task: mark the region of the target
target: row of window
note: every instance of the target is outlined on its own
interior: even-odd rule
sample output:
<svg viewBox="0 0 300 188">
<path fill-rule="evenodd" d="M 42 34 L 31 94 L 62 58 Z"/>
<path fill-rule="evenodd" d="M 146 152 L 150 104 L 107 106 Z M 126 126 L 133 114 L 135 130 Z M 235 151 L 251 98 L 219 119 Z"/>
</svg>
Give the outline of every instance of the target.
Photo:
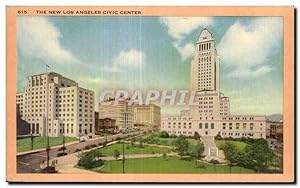
<svg viewBox="0 0 300 188">
<path fill-rule="evenodd" d="M 224 136 L 238 136 L 249 137 L 253 137 L 254 135 L 254 133 L 241 133 L 237 132 L 235 133 L 231 132 L 227 133 L 228 132 L 222 132 L 221 135 Z M 260 136 L 262 139 L 262 134 Z"/>
<path fill-rule="evenodd" d="M 168 120 L 191 120 L 193 118 L 188 118 L 184 117 L 182 118 L 179 117 L 175 118 L 177 117 L 170 118 L 172 117 L 168 117 Z"/>
<path fill-rule="evenodd" d="M 204 128 L 207 129 L 209 128 L 209 124 L 208 123 L 204 123 Z M 203 123 L 199 123 L 199 129 L 203 129 Z M 215 125 L 214 127 L 214 123 L 211 123 L 210 125 L 210 129 L 214 129 Z"/>
<path fill-rule="evenodd" d="M 221 119 L 226 120 L 254 120 L 254 117 L 248 117 L 250 118 L 246 117 L 224 117 Z"/>
<path fill-rule="evenodd" d="M 203 51 L 211 49 L 211 43 L 202 43 L 204 44 L 200 44 L 199 47 L 199 51 Z"/>
<path fill-rule="evenodd" d="M 192 127 L 193 126 L 188 126 L 187 128 L 187 126 L 183 126 L 182 128 L 184 129 L 188 129 L 186 128 L 191 129 Z M 170 128 L 171 130 L 172 126 L 168 126 L 169 130 Z M 181 129 L 181 127 L 182 126 L 178 126 L 177 128 Z M 173 127 L 175 130 L 176 126 L 173 126 Z"/>
<path fill-rule="evenodd" d="M 177 122 L 173 122 L 173 123 L 173 125 L 177 125 L 175 124 L 181 125 L 181 122 L 175 123 Z M 172 123 L 170 122 L 168 122 L 168 125 L 171 125 Z M 187 125 L 186 121 L 185 123 L 184 121 L 183 125 Z M 193 123 L 189 122 L 188 125 L 191 125 Z M 163 121 L 163 123 L 164 123 L 164 122 Z"/>
<path fill-rule="evenodd" d="M 176 131 L 178 132 L 174 131 L 173 132 L 171 131 L 166 131 L 170 134 L 177 134 L 175 133 L 180 134 L 189 134 L 190 135 L 194 133 L 190 131 L 186 132 L 188 131 Z"/>
</svg>

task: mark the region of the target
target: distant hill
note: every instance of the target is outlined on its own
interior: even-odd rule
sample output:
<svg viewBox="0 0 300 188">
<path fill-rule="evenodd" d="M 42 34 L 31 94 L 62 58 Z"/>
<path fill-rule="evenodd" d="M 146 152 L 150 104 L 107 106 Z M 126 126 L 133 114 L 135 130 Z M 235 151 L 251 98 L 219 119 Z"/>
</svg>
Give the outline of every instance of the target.
<svg viewBox="0 0 300 188">
<path fill-rule="evenodd" d="M 268 115 L 267 118 L 267 120 L 274 122 L 278 122 L 283 119 L 283 115 L 281 114 L 271 114 L 273 115 Z"/>
</svg>

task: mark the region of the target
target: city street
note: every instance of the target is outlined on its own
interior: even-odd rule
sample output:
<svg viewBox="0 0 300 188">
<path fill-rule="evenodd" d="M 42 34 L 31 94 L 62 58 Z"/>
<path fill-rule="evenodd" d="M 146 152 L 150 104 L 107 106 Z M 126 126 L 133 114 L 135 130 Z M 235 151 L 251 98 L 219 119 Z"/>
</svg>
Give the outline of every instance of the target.
<svg viewBox="0 0 300 188">
<path fill-rule="evenodd" d="M 17 156 L 17 173 L 36 173 L 41 172 L 40 165 L 40 164 L 44 162 L 46 163 L 47 158 L 47 154 L 46 149 L 42 151 Z M 65 152 L 69 154 L 73 153 L 79 150 L 84 150 L 86 146 L 91 145 L 96 145 L 105 143 L 106 139 L 105 137 L 99 137 L 99 138 L 88 140 L 84 142 L 80 142 L 69 145 L 66 145 L 66 149 Z M 131 136 L 137 135 L 136 131 L 135 133 L 121 134 L 107 136 L 107 142 L 111 142 L 117 139 L 118 138 L 125 138 Z M 63 152 L 58 150 L 61 147 L 57 147 L 50 150 L 50 159 L 55 158 L 56 158 L 59 153 Z"/>
</svg>

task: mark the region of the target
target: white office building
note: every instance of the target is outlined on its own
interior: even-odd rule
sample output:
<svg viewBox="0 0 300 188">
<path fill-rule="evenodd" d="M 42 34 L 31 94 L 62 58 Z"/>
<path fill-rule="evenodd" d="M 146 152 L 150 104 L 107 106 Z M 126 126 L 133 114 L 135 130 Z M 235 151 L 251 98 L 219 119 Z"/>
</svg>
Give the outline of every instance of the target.
<svg viewBox="0 0 300 188">
<path fill-rule="evenodd" d="M 16 97 L 17 101 L 17 105 L 19 109 L 21 117 L 24 120 L 30 125 L 30 130 L 32 134 L 55 137 L 63 135 L 73 137 L 78 137 L 84 135 L 93 135 L 95 130 L 94 119 L 94 92 L 80 87 L 76 82 L 61 75 L 53 72 L 29 76 L 28 78 L 26 87 L 24 93 L 18 93 Z"/>
<path fill-rule="evenodd" d="M 191 63 L 191 90 L 197 91 L 196 92 L 195 100 L 198 105 L 190 106 L 189 112 L 182 113 L 178 115 L 162 115 L 161 130 L 166 131 L 170 134 L 182 135 L 193 135 L 196 131 L 202 136 L 215 136 L 219 134 L 223 137 L 231 137 L 236 138 L 240 137 L 261 138 L 265 138 L 266 136 L 265 128 L 266 124 L 266 119 L 265 115 L 234 115 L 230 114 L 230 99 L 220 92 L 220 58 L 217 53 L 213 36 L 207 29 L 204 29 L 199 36 L 195 46 L 195 51 L 194 58 Z"/>
<path fill-rule="evenodd" d="M 115 125 L 118 130 L 127 130 L 132 129 L 134 125 L 133 120 L 133 107 L 132 105 L 128 105 L 129 99 L 119 99 L 117 104 L 115 106 L 114 102 L 110 102 L 112 103 L 108 105 L 105 105 L 99 104 L 99 121 L 104 120 L 108 118 L 112 120 L 115 120 Z M 109 99 L 113 101 L 115 99 Z"/>
</svg>

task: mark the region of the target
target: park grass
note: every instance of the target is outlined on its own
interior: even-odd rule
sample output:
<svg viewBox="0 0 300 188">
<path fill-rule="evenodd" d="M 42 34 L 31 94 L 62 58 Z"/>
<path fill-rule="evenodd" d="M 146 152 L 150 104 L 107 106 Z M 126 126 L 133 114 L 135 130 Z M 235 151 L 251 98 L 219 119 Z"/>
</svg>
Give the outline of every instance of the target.
<svg viewBox="0 0 300 188">
<path fill-rule="evenodd" d="M 157 136 L 154 136 L 154 138 L 158 140 L 158 143 L 156 144 L 168 146 L 172 146 L 172 142 L 178 138 L 161 138 Z M 188 141 L 191 146 L 196 146 L 200 141 L 195 139 L 187 138 Z M 146 139 L 152 135 L 146 134 L 148 135 L 141 136 L 141 138 Z"/>
<path fill-rule="evenodd" d="M 125 150 L 124 148 L 125 155 L 128 154 L 143 154 L 166 153 L 170 153 L 171 151 L 171 149 L 163 147 L 151 146 L 144 145 L 143 147 L 139 147 L 139 144 L 135 144 L 135 146 L 130 145 L 132 144 L 126 144 L 125 142 L 124 146 Z M 122 153 L 123 149 L 123 144 L 121 143 L 115 143 L 117 144 L 110 145 L 103 148 L 98 149 L 103 155 L 108 156 L 112 156 L 114 155 L 114 151 L 117 150 L 121 153 Z"/>
<path fill-rule="evenodd" d="M 25 138 L 17 140 L 17 152 L 23 152 L 31 150 L 31 138 Z M 33 143 L 33 150 L 46 148 L 47 144 L 47 137 L 35 137 Z M 60 137 L 49 137 L 49 141 L 50 147 L 56 146 L 58 145 L 62 145 L 63 141 L 63 137 L 62 136 Z M 65 137 L 65 143 L 71 142 L 74 141 L 78 141 L 78 138 L 72 137 Z"/>
<path fill-rule="evenodd" d="M 230 143 L 234 144 L 237 148 L 237 149 L 241 151 L 244 150 L 244 149 L 248 144 L 244 142 L 240 141 L 226 140 L 215 140 L 215 142 L 218 148 L 221 149 L 224 145 L 226 143 Z"/>
<path fill-rule="evenodd" d="M 195 161 L 191 160 L 185 160 L 178 157 L 169 157 L 165 158 L 161 157 L 155 158 L 149 158 L 133 159 L 129 159 L 125 160 L 125 173 L 159 173 L 182 174 L 215 173 L 230 173 L 230 167 L 226 165 L 215 165 L 215 169 L 213 164 L 198 162 L 195 165 Z M 105 165 L 97 170 L 95 171 L 102 173 L 122 173 L 122 160 L 112 161 L 106 161 Z M 231 168 L 231 173 L 254 173 L 254 170 L 244 168 L 244 167 L 235 166 Z"/>
</svg>

